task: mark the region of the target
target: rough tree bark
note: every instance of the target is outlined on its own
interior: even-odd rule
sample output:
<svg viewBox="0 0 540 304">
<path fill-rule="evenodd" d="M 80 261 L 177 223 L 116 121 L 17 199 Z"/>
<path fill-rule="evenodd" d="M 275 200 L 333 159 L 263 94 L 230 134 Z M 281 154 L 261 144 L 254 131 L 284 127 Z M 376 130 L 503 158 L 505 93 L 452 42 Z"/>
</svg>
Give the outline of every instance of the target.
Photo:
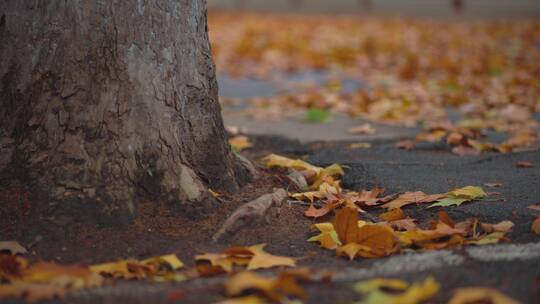
<svg viewBox="0 0 540 304">
<path fill-rule="evenodd" d="M 69 209 L 70 204 L 83 205 L 99 212 L 100 216 L 118 222 L 126 222 L 136 212 L 137 193 L 153 193 L 174 203 L 189 215 L 200 215 L 211 211 L 213 199 L 207 193 L 208 187 L 218 191 L 232 191 L 247 180 L 248 173 L 236 159 L 227 142 L 217 98 L 217 86 L 207 33 L 206 4 L 204 0 L 97 1 L 93 0 L 5 0 L 0 2 L 0 138 L 15 146 L 7 170 L 21 174 L 48 193 L 50 201 Z"/>
</svg>

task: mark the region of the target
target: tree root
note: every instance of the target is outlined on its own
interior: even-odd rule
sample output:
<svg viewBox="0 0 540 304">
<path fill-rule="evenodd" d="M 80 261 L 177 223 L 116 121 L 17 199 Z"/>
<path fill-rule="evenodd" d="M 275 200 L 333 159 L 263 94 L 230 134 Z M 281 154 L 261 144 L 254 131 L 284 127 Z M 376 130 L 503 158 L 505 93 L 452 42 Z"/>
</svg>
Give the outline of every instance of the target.
<svg viewBox="0 0 540 304">
<path fill-rule="evenodd" d="M 223 237 L 237 232 L 241 229 L 254 223 L 260 221 L 267 219 L 269 209 L 274 206 L 279 207 L 281 203 L 287 196 L 287 192 L 281 188 L 275 188 L 274 192 L 263 195 L 241 206 L 233 212 L 231 216 L 230 215 L 222 226 L 212 238 L 215 243 Z"/>
</svg>

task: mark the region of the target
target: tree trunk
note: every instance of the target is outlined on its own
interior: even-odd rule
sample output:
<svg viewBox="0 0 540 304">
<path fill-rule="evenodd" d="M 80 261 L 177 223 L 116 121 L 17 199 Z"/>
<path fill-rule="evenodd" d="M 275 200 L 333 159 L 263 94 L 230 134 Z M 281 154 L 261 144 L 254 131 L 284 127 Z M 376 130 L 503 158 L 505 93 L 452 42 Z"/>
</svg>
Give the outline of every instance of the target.
<svg viewBox="0 0 540 304">
<path fill-rule="evenodd" d="M 14 150 L 6 170 L 21 175 L 48 192 L 49 202 L 66 210 L 78 205 L 98 212 L 101 220 L 125 223 L 134 216 L 138 194 L 151 194 L 174 203 L 188 215 L 200 215 L 210 212 L 214 201 L 207 190 L 232 191 L 247 180 L 247 173 L 236 159 L 227 142 L 217 98 L 217 86 L 207 33 L 205 0 L 98 1 L 94 0 L 65 1 L 57 0 L 5 0 L 0 2 L 0 135 L 5 143 L 12 143 Z"/>
</svg>

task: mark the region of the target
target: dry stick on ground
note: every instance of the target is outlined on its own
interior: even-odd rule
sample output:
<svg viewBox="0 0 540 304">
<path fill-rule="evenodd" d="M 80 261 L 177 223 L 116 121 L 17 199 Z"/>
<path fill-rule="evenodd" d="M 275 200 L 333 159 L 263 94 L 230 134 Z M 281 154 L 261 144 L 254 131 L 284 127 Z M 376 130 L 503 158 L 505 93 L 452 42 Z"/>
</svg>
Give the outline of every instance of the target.
<svg viewBox="0 0 540 304">
<path fill-rule="evenodd" d="M 287 191 L 280 188 L 274 188 L 274 192 L 263 195 L 252 201 L 243 205 L 234 211 L 232 215 L 228 217 L 223 225 L 213 237 L 214 242 L 218 241 L 227 234 L 235 233 L 243 227 L 258 221 L 268 220 L 268 211 L 272 206 L 279 207 L 281 206 L 281 202 L 287 197 Z M 307 189 L 307 182 L 301 173 L 295 170 L 292 170 L 288 175 L 289 180 L 299 189 L 303 190 Z M 250 163 L 247 159 L 241 157 L 240 160 Z M 254 174 L 257 173 L 256 169 L 251 165 Z"/>
<path fill-rule="evenodd" d="M 243 227 L 247 226 L 257 221 L 262 221 L 263 219 L 267 219 L 268 210 L 273 206 L 279 207 L 281 203 L 287 196 L 287 193 L 284 189 L 281 188 L 275 189 L 273 193 L 264 194 L 256 199 L 243 205 L 234 211 L 232 215 L 228 218 L 219 230 L 213 237 L 214 242 L 218 241 L 227 234 L 235 233 Z"/>
</svg>

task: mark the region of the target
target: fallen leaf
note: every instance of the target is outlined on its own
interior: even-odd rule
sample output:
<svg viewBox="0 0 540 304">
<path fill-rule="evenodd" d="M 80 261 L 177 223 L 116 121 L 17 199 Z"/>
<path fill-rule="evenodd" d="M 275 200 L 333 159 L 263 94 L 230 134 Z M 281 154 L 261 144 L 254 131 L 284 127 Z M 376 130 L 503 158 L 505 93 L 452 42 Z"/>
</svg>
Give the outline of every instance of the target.
<svg viewBox="0 0 540 304">
<path fill-rule="evenodd" d="M 365 294 L 370 292 L 376 289 L 381 289 L 404 290 L 409 287 L 409 283 L 405 281 L 397 279 L 376 278 L 371 280 L 361 281 L 354 284 L 353 288 L 357 293 Z"/>
<path fill-rule="evenodd" d="M 516 167 L 519 168 L 532 168 L 533 166 L 534 165 L 530 162 L 528 161 L 520 161 L 516 163 Z"/>
<path fill-rule="evenodd" d="M 314 225 L 321 233 L 308 239 L 307 241 L 312 242 L 319 242 L 320 246 L 327 249 L 333 250 L 337 248 L 342 245 L 341 241 L 339 239 L 332 223 L 319 223 Z"/>
<path fill-rule="evenodd" d="M 401 244 L 407 246 L 416 245 L 422 247 L 427 243 L 431 243 L 445 237 L 456 235 L 464 235 L 466 232 L 459 228 L 454 228 L 443 222 L 439 221 L 434 228 L 429 230 L 417 229 L 409 231 L 399 233 L 398 236 Z"/>
<path fill-rule="evenodd" d="M 494 244 L 499 243 L 503 238 L 504 240 L 505 233 L 503 232 L 493 232 L 486 235 L 481 236 L 474 240 L 468 240 L 466 244 L 483 245 Z"/>
<path fill-rule="evenodd" d="M 14 255 L 19 254 L 23 254 L 27 253 L 27 250 L 21 245 L 18 242 L 14 241 L 3 241 L 1 242 L 0 243 L 0 251 L 8 251 L 12 254 Z"/>
<path fill-rule="evenodd" d="M 405 231 L 409 231 L 413 230 L 417 228 L 416 221 L 415 219 L 409 218 L 405 218 L 407 219 L 403 219 L 394 221 L 387 223 L 391 226 L 396 230 Z"/>
<path fill-rule="evenodd" d="M 456 206 L 460 206 L 462 203 L 470 201 L 470 199 L 461 197 L 448 197 L 441 199 L 437 202 L 429 206 L 428 208 L 437 207 L 437 206 L 441 207 Z"/>
<path fill-rule="evenodd" d="M 63 298 L 67 292 L 67 289 L 64 287 L 47 284 L 27 283 L 23 282 L 19 282 L 15 284 L 6 284 L 0 285 L 0 299 L 13 298 L 24 298 L 27 302 L 32 303 L 44 300 L 51 300 L 57 298 Z"/>
<path fill-rule="evenodd" d="M 540 235 L 540 217 L 537 217 L 533 222 L 531 228 L 532 231 L 539 235 Z"/>
<path fill-rule="evenodd" d="M 324 109 L 314 108 L 309 108 L 306 112 L 306 119 L 308 122 L 315 123 L 325 123 L 330 121 L 331 119 L 331 113 Z"/>
<path fill-rule="evenodd" d="M 414 192 L 407 192 L 394 199 L 380 207 L 386 208 L 390 210 L 400 208 L 407 205 L 415 203 L 419 204 L 422 203 L 428 203 L 440 199 L 444 195 L 438 194 L 428 195 L 421 191 Z"/>
<path fill-rule="evenodd" d="M 484 231 L 488 233 L 495 232 L 500 232 L 507 233 L 511 230 L 514 225 L 514 223 L 508 220 L 506 220 L 498 223 L 497 224 L 481 223 L 481 226 Z"/>
<path fill-rule="evenodd" d="M 348 149 L 364 149 L 371 148 L 371 144 L 369 143 L 361 142 L 359 143 L 352 143 L 348 145 L 347 146 Z"/>
<path fill-rule="evenodd" d="M 480 187 L 474 186 L 466 186 L 466 187 L 455 189 L 447 193 L 447 195 L 449 195 L 459 197 L 464 197 L 472 200 L 473 199 L 482 198 L 487 196 L 486 192 Z"/>
<path fill-rule="evenodd" d="M 483 198 L 487 196 L 487 194 L 481 187 L 473 186 L 465 186 L 467 187 L 459 188 L 455 189 L 445 194 L 444 197 L 437 202 L 429 206 L 428 208 L 436 207 L 437 206 L 444 207 L 451 206 L 456 205 L 454 206 L 459 206 L 463 203 L 471 201 L 475 199 Z"/>
<path fill-rule="evenodd" d="M 536 211 L 540 211 L 540 204 L 534 204 L 536 205 L 531 205 L 526 208 L 528 208 Z"/>
<path fill-rule="evenodd" d="M 367 257 L 366 258 L 387 256 L 394 250 L 395 238 L 391 228 L 380 225 L 372 224 L 368 224 L 358 227 L 358 210 L 351 208 L 344 208 L 336 212 L 336 217 L 332 223 L 340 241 L 345 245 L 338 248 L 336 254 L 341 255 L 345 254 L 351 259 L 357 256 Z"/>
<path fill-rule="evenodd" d="M 183 276 L 174 272 L 174 271 L 183 267 L 184 265 L 175 254 L 170 254 L 168 255 L 158 256 L 139 261 L 133 259 L 123 260 L 93 265 L 88 268 L 94 273 L 115 278 L 130 279 L 136 279 L 151 278 L 158 281 L 181 281 L 185 278 Z"/>
<path fill-rule="evenodd" d="M 222 301 L 217 302 L 216 304 L 262 304 L 267 303 L 266 299 L 257 295 L 249 295 L 245 296 L 232 298 Z"/>
<path fill-rule="evenodd" d="M 370 190 L 363 190 L 359 192 L 349 192 L 345 194 L 346 200 L 354 203 L 362 205 L 373 206 L 390 201 L 390 200 L 395 198 L 395 195 L 390 195 L 383 197 L 377 197 L 385 191 L 381 188 L 374 188 Z"/>
<path fill-rule="evenodd" d="M 440 287 L 433 277 L 430 276 L 421 282 L 416 282 L 409 286 L 407 283 L 399 280 L 375 279 L 371 281 L 360 282 L 355 285 L 355 289 L 365 296 L 360 303 L 363 304 L 415 304 L 420 303 L 429 299 L 439 292 Z M 397 293 L 389 293 L 383 290 L 387 289 L 398 291 L 402 291 Z"/>
<path fill-rule="evenodd" d="M 253 256 L 249 262 L 247 269 L 250 270 L 269 268 L 279 266 L 285 266 L 292 267 L 296 266 L 295 260 L 289 257 L 272 255 L 264 251 L 263 249 L 267 244 L 260 244 L 249 247 L 249 250 L 253 252 Z"/>
<path fill-rule="evenodd" d="M 229 139 L 229 143 L 233 149 L 234 150 L 238 152 L 239 152 L 245 149 L 252 147 L 253 145 L 249 140 L 248 136 L 238 135 Z"/>
<path fill-rule="evenodd" d="M 519 304 L 519 302 L 503 294 L 497 290 L 491 288 L 479 287 L 469 287 L 465 288 L 459 288 L 455 290 L 453 295 L 451 299 L 449 300 L 448 304 L 457 304 L 480 303 L 503 304 Z"/>
<path fill-rule="evenodd" d="M 337 234 L 339 240 L 344 244 L 356 242 L 358 238 L 359 228 L 357 223 L 358 221 L 358 211 L 354 208 L 350 208 L 346 207 L 341 209 L 336 212 L 336 216 L 332 222 L 333 227 Z"/>
<path fill-rule="evenodd" d="M 207 261 L 213 266 L 221 267 L 225 272 L 232 272 L 234 265 L 247 266 L 248 270 L 267 268 L 278 266 L 288 266 L 293 267 L 296 263 L 294 259 L 288 257 L 272 255 L 263 250 L 266 244 L 260 244 L 248 247 L 235 247 L 229 248 L 219 253 L 207 253 L 195 256 L 196 262 Z"/>
<path fill-rule="evenodd" d="M 228 296 L 236 296 L 242 294 L 246 291 L 251 290 L 256 290 L 271 300 L 275 301 L 279 301 L 288 296 L 291 296 L 301 298 L 305 297 L 305 292 L 298 284 L 298 280 L 294 275 L 282 273 L 276 278 L 268 278 L 260 276 L 253 272 L 247 271 L 236 274 L 225 282 L 225 291 Z"/>
<path fill-rule="evenodd" d="M 501 187 L 504 185 L 501 183 L 485 183 L 484 186 L 492 188 Z"/>
<path fill-rule="evenodd" d="M 309 217 L 318 218 L 323 216 L 327 214 L 336 208 L 337 204 L 336 202 L 328 201 L 320 208 L 316 209 L 312 203 L 304 213 L 305 216 Z"/>
<path fill-rule="evenodd" d="M 314 166 L 304 161 L 296 159 L 292 159 L 274 154 L 271 154 L 263 158 L 264 161 L 266 161 L 266 165 L 268 168 L 277 167 L 293 168 L 301 172 L 305 172 L 306 177 L 309 178 L 318 175 L 322 171 L 321 167 Z"/>
<path fill-rule="evenodd" d="M 406 140 L 402 141 L 396 142 L 394 146 L 399 149 L 410 150 L 412 150 L 415 146 L 415 142 L 412 140 Z"/>
<path fill-rule="evenodd" d="M 394 208 L 396 209 L 392 209 L 379 215 L 379 219 L 380 218 L 384 221 L 390 222 L 404 219 L 405 218 L 405 214 L 403 212 L 401 208 Z"/>
<path fill-rule="evenodd" d="M 313 189 L 319 189 L 319 186 L 326 182 L 327 184 L 331 184 L 334 186 L 339 185 L 339 183 L 333 183 L 333 180 L 327 178 L 334 176 L 342 176 L 344 173 L 343 169 L 339 164 L 334 164 L 324 168 L 312 165 L 304 161 L 297 159 L 292 159 L 274 154 L 271 154 L 263 158 L 267 167 L 279 167 L 295 169 L 302 173 L 310 184 Z"/>
<path fill-rule="evenodd" d="M 455 154 L 460 156 L 479 155 L 480 153 L 480 151 L 474 148 L 463 145 L 458 145 L 460 146 L 453 147 L 451 150 L 451 152 Z"/>
<path fill-rule="evenodd" d="M 10 281 L 17 280 L 21 280 L 23 276 L 23 272 L 28 268 L 29 262 L 25 259 L 19 256 L 9 255 L 0 254 L 0 279 L 3 280 Z"/>
<path fill-rule="evenodd" d="M 86 267 L 82 266 L 61 265 L 48 262 L 41 262 L 32 265 L 23 271 L 22 280 L 28 283 L 42 283 L 64 287 L 79 288 L 102 285 L 101 284 L 103 280 L 100 276 L 94 273 Z"/>
<path fill-rule="evenodd" d="M 371 124 L 367 123 L 362 124 L 362 125 L 354 127 L 348 129 L 348 133 L 352 134 L 363 135 L 372 135 L 376 133 L 376 129 L 371 126 Z"/>
</svg>

